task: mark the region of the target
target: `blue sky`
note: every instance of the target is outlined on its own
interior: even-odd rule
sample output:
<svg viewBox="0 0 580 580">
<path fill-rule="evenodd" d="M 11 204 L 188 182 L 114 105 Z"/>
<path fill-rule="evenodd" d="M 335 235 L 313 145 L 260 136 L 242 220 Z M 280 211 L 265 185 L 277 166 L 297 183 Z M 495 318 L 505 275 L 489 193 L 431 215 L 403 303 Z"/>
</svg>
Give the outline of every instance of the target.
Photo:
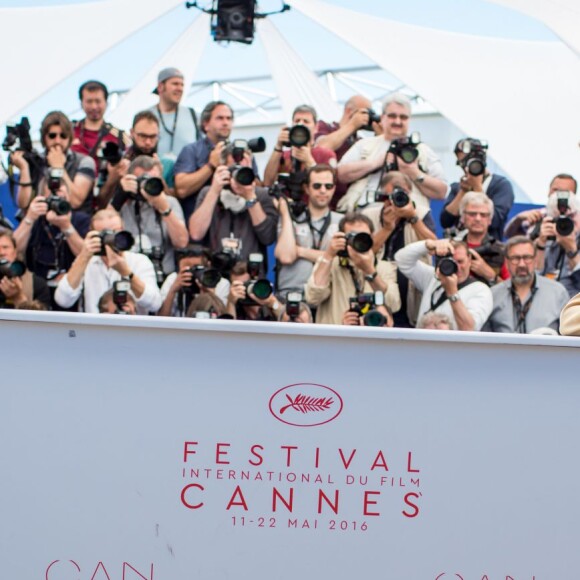
<svg viewBox="0 0 580 580">
<path fill-rule="evenodd" d="M 114 47 L 74 74 L 27 109 L 34 127 L 46 111 L 56 108 L 69 112 L 75 109 L 78 102 L 76 97 L 77 87 L 88 78 L 98 78 L 114 90 L 129 88 L 146 72 L 157 59 L 191 23 L 198 14 L 196 9 L 186 10 L 184 4 Z M 418 25 L 459 32 L 528 40 L 554 40 L 554 36 L 546 27 L 527 17 L 483 0 L 408 0 L 404 2 L 397 0 L 327 0 L 327 3 L 383 17 Z M 270 17 L 285 37 L 313 70 L 338 67 L 370 65 L 374 63 L 296 10 Z M 205 80 L 246 77 L 252 75 L 268 75 L 269 67 L 260 43 L 256 41 L 251 47 L 234 43 L 223 46 L 209 41 L 197 72 L 196 80 Z M 0 0 L 0 8 L 82 3 L 87 0 Z M 260 8 L 265 11 L 278 8 L 282 3 L 277 0 L 263 0 Z"/>
</svg>

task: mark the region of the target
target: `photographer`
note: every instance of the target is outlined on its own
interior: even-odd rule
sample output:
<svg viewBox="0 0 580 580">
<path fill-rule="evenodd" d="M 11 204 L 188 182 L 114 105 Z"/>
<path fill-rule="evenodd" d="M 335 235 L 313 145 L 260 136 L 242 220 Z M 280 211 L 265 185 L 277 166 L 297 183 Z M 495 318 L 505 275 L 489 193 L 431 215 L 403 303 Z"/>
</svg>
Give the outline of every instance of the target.
<svg viewBox="0 0 580 580">
<path fill-rule="evenodd" d="M 293 304 L 289 301 L 283 306 L 278 318 L 279 322 L 299 323 L 310 324 L 314 323 L 312 312 L 310 308 L 306 302 L 300 300 Z"/>
<path fill-rule="evenodd" d="M 330 211 L 329 206 L 336 188 L 336 171 L 328 165 L 319 164 L 314 166 L 308 170 L 304 188 L 309 203 L 299 215 L 294 215 L 285 198 L 281 198 L 279 204 L 280 219 L 278 229 L 278 239 L 275 251 L 275 256 L 279 262 L 278 275 L 278 290 L 282 297 L 291 289 L 303 290 L 312 271 L 313 265 L 327 248 L 332 236 L 337 230 L 342 216 L 335 212 Z"/>
<path fill-rule="evenodd" d="M 490 286 L 509 278 L 509 273 L 504 261 L 504 245 L 489 234 L 489 230 L 494 212 L 493 202 L 484 193 L 470 192 L 462 196 L 460 207 L 461 222 L 464 228 L 454 239 L 466 242 L 471 254 L 471 275 Z"/>
<path fill-rule="evenodd" d="M 570 298 L 580 291 L 580 202 L 574 194 L 567 191 L 559 191 L 550 196 L 547 207 L 547 216 L 543 218 L 535 244 L 537 249 L 536 262 L 536 270 L 546 277 L 560 282 L 568 290 Z"/>
<path fill-rule="evenodd" d="M 82 295 L 84 304 L 83 311 L 97 314 L 99 298 L 112 286 L 114 282 L 123 278 L 129 280 L 131 293 L 137 304 L 137 313 L 144 314 L 157 311 L 161 305 L 161 296 L 157 286 L 153 264 L 146 256 L 128 251 L 134 241 L 128 232 L 123 232 L 123 221 L 113 207 L 96 212 L 91 223 L 93 230 L 88 233 L 84 241 L 82 249 L 67 274 L 60 280 L 55 293 L 55 300 L 61 308 L 70 308 Z"/>
<path fill-rule="evenodd" d="M 305 299 L 311 305 L 318 307 L 316 318 L 316 323 L 333 324 L 341 324 L 344 312 L 349 309 L 349 299 L 362 293 L 379 291 L 383 293 L 386 307 L 393 313 L 400 309 L 400 296 L 396 278 L 396 267 L 392 262 L 377 261 L 372 249 L 372 240 L 373 226 L 369 218 L 359 213 L 350 213 L 343 217 L 339 224 L 339 231 L 335 233 L 323 255 L 319 257 L 306 286 Z"/>
<path fill-rule="evenodd" d="M 506 259 L 511 278 L 493 287 L 493 311 L 484 329 L 493 332 L 515 333 L 526 334 L 541 328 L 549 328 L 558 331 L 560 314 L 569 298 L 568 292 L 562 284 L 534 273 L 534 266 L 537 250 L 532 241 L 524 236 L 517 236 L 508 240 L 506 247 Z"/>
<path fill-rule="evenodd" d="M 394 261 L 394 257 L 397 251 L 409 244 L 419 240 L 436 239 L 434 232 L 435 226 L 430 210 L 423 206 L 418 207 L 411 201 L 412 183 L 409 177 L 399 171 L 393 171 L 386 174 L 382 179 L 380 193 L 376 199 L 384 199 L 382 207 L 376 203 L 361 212 L 370 218 L 374 226 L 373 243 L 373 250 L 379 260 Z M 401 297 L 401 309 L 393 315 L 394 326 L 406 328 L 414 326 L 421 297 L 414 286 L 401 272 L 397 269 L 397 281 Z"/>
<path fill-rule="evenodd" d="M 47 178 L 48 174 L 51 170 L 62 171 L 62 179 L 68 188 L 72 209 L 81 210 L 88 214 L 93 214 L 93 199 L 92 192 L 95 179 L 95 167 L 94 162 L 90 157 L 75 152 L 70 149 L 73 138 L 73 128 L 69 119 L 61 111 L 54 111 L 46 115 L 42 122 L 41 129 L 41 142 L 45 149 L 43 160 L 46 171 L 45 177 L 40 179 L 40 183 L 32 183 L 31 178 L 30 167 L 23 152 L 17 151 L 11 154 L 11 163 L 20 169 L 20 179 L 17 197 L 18 208 L 26 209 L 37 192 L 43 190 L 42 180 Z"/>
<path fill-rule="evenodd" d="M 127 230 L 132 233 L 136 241 L 136 250 L 149 256 L 156 266 L 156 270 L 159 274 L 159 284 L 163 283 L 162 279 L 175 270 L 175 261 L 174 250 L 183 248 L 187 245 L 189 238 L 181 207 L 178 201 L 166 193 L 167 187 L 162 178 L 163 167 L 160 161 L 154 157 L 142 155 L 133 160 L 126 175 L 121 179 L 119 189 L 111 204 L 119 212 Z"/>
<path fill-rule="evenodd" d="M 27 268 L 47 281 L 53 294 L 59 280 L 71 266 L 75 258 L 82 250 L 84 237 L 89 229 L 90 217 L 83 212 L 71 210 L 66 182 L 57 180 L 49 181 L 53 191 L 44 183 L 44 192 L 32 200 L 23 219 L 14 233 L 19 253 L 26 257 Z M 58 309 L 57 305 L 53 302 L 53 308 Z"/>
<path fill-rule="evenodd" d="M 174 166 L 175 184 L 175 195 L 180 200 L 186 221 L 190 218 L 196 207 L 197 196 L 204 186 L 209 186 L 217 168 L 222 162 L 222 155 L 232 132 L 234 115 L 232 108 L 226 103 L 222 101 L 212 101 L 204 107 L 200 117 L 200 124 L 204 135 L 181 150 Z M 254 161 L 252 166 L 257 176 L 257 167 Z"/>
<path fill-rule="evenodd" d="M 542 220 L 546 216 L 547 212 L 545 207 L 540 209 L 532 209 L 521 212 L 515 216 L 510 220 L 505 228 L 504 236 L 509 238 L 518 235 L 526 235 L 534 240 L 537 238 Z M 555 176 L 550 183 L 548 193 L 548 201 L 553 194 L 559 191 L 566 191 L 576 194 L 577 190 L 577 180 L 571 175 L 562 173 Z"/>
<path fill-rule="evenodd" d="M 407 97 L 399 93 L 393 93 L 384 101 L 381 119 L 383 135 L 362 139 L 356 142 L 343 157 L 338 165 L 338 180 L 349 185 L 348 191 L 337 206 L 339 211 L 349 211 L 356 207 L 364 207 L 373 202 L 383 176 L 390 166 L 407 175 L 413 183 L 412 199 L 418 207 L 429 207 L 431 199 L 443 199 L 447 191 L 447 185 L 441 163 L 431 148 L 424 143 L 420 143 L 415 147 L 417 156 L 414 161 L 407 163 L 400 157 L 389 151 L 398 140 L 407 138 L 411 113 L 411 103 Z"/>
<path fill-rule="evenodd" d="M 238 248 L 238 259 L 246 260 L 252 252 L 266 255 L 268 245 L 275 241 L 278 215 L 266 188 L 256 187 L 254 180 L 245 186 L 240 181 L 247 182 L 252 178 L 252 154 L 247 146 L 243 152 L 243 158 L 237 165 L 234 159 L 234 145 L 230 144 L 223 150 L 210 186 L 203 189 L 198 195 L 195 211 L 189 221 L 189 233 L 192 239 L 197 241 L 206 240 L 204 244 L 213 252 L 223 250 L 224 239 L 235 240 Z"/>
<path fill-rule="evenodd" d="M 162 305 L 157 314 L 163 316 L 181 317 L 185 316 L 192 298 L 200 294 L 211 294 L 217 296 L 225 306 L 230 290 L 230 283 L 225 277 L 221 277 L 215 288 L 206 287 L 198 280 L 193 278 L 195 269 L 202 266 L 206 269 L 213 267 L 208 257 L 208 251 L 198 244 L 192 244 L 177 252 L 177 271 L 169 275 L 161 288 Z"/>
<path fill-rule="evenodd" d="M 270 186 L 276 182 L 280 173 L 294 173 L 305 172 L 316 164 L 325 164 L 336 167 L 336 156 L 334 152 L 324 147 L 314 146 L 314 138 L 317 122 L 317 115 L 315 109 L 308 105 L 302 105 L 295 108 L 292 117 L 292 127 L 283 127 L 279 134 L 276 145 L 273 150 L 264 172 L 264 186 Z"/>
<path fill-rule="evenodd" d="M 273 292 L 265 299 L 260 299 L 252 292 L 250 283 L 252 279 L 249 272 L 247 261 L 236 262 L 231 271 L 230 278 L 231 285 L 226 307 L 227 312 L 237 320 L 268 321 L 276 321 L 281 310 L 281 305 Z"/>
<path fill-rule="evenodd" d="M 397 252 L 395 259 L 400 270 L 423 294 L 418 316 L 419 321 L 427 312 L 437 312 L 452 317 L 459 331 L 477 331 L 481 329 L 492 311 L 492 297 L 490 288 L 482 283 L 470 278 L 471 260 L 468 247 L 464 242 L 444 240 L 419 241 L 409 245 Z M 429 255 L 438 257 L 436 267 L 427 264 L 422 260 Z"/>
<path fill-rule="evenodd" d="M 107 207 L 113 196 L 118 190 L 121 179 L 127 174 L 129 166 L 137 157 L 144 156 L 159 160 L 162 166 L 163 177 L 167 185 L 167 192 L 172 195 L 173 181 L 173 161 L 168 159 L 159 159 L 157 153 L 160 131 L 158 118 L 149 110 L 138 112 L 134 117 L 132 127 L 130 132 L 133 143 L 124 153 L 118 151 L 106 156 L 107 160 L 105 173 L 106 179 L 100 190 L 98 198 L 99 208 Z"/>
<path fill-rule="evenodd" d="M 0 281 L 0 308 L 18 308 L 28 302 L 37 301 L 43 304 L 47 310 L 50 306 L 50 292 L 45 280 L 25 268 L 23 263 L 17 261 L 18 257 L 15 238 L 10 231 L 0 230 Z M 15 262 L 14 268 L 9 267 Z"/>
<path fill-rule="evenodd" d="M 454 150 L 457 160 L 457 165 L 461 167 L 464 173 L 459 182 L 452 183 L 443 209 L 440 216 L 440 221 L 443 228 L 447 229 L 457 227 L 460 220 L 460 210 L 463 198 L 468 192 L 484 193 L 493 203 L 493 212 L 488 234 L 497 240 L 501 240 L 507 217 L 514 203 L 514 194 L 511 182 L 503 176 L 491 173 L 487 167 L 487 144 L 477 139 L 465 138 L 457 142 Z"/>
<path fill-rule="evenodd" d="M 79 89 L 79 98 L 86 118 L 73 122 L 73 130 L 74 138 L 71 146 L 71 150 L 81 154 L 89 156 L 94 160 L 96 169 L 99 170 L 101 163 L 99 156 L 100 148 L 107 143 L 114 143 L 122 153 L 130 144 L 130 140 L 127 134 L 104 120 L 104 115 L 107 107 L 108 93 L 107 87 L 99 81 L 89 80 L 81 85 Z"/>
<path fill-rule="evenodd" d="M 104 293 L 99 300 L 98 305 L 99 313 L 110 314 L 117 314 L 136 315 L 136 303 L 132 296 L 124 290 L 122 292 L 118 292 L 115 286 L 119 283 L 117 281 L 113 288 Z"/>
</svg>

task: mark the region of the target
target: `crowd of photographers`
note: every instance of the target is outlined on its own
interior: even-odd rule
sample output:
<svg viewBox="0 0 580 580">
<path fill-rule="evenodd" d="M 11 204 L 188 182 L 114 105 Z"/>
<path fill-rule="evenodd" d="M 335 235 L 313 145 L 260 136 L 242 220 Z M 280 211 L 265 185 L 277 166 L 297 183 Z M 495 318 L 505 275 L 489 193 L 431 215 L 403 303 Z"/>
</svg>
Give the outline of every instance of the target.
<svg viewBox="0 0 580 580">
<path fill-rule="evenodd" d="M 557 334 L 560 311 L 580 289 L 580 209 L 573 176 L 557 174 L 548 188 L 546 208 L 523 212 L 506 223 L 515 198 L 509 180 L 488 170 L 486 142 L 468 137 L 457 142 L 455 153 L 463 178 L 449 186 L 436 153 L 410 129 L 411 103 L 398 92 L 386 98 L 379 115 L 364 96 L 355 96 L 348 100 L 339 123 L 321 121 L 310 105 L 297 106 L 290 125 L 281 129 L 261 177 L 253 154 L 266 151 L 265 139 L 234 140 L 234 113 L 222 100 L 209 103 L 199 115 L 181 104 L 184 89 L 181 71 L 170 67 L 158 73 L 158 105 L 136 114 L 129 133 L 105 122 L 108 88 L 98 81 L 87 81 L 78 91 L 85 118 L 72 122 L 58 110 L 46 115 L 40 129 L 42 152 L 34 150 L 27 120 L 9 128 L 2 147 L 8 154 L 11 191 L 20 210 L 15 226 L 0 216 L 0 307 L 150 315 L 477 331 Z M 430 200 L 446 200 L 440 218 L 446 237 L 437 240 Z"/>
</svg>

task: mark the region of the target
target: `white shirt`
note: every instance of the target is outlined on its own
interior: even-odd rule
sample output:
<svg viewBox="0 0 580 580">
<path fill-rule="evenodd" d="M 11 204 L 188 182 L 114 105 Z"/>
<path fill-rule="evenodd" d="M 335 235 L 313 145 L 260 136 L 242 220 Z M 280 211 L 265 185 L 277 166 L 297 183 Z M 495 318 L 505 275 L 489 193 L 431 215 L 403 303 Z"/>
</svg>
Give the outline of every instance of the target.
<svg viewBox="0 0 580 580">
<path fill-rule="evenodd" d="M 106 266 L 100 256 L 93 256 L 89 262 L 85 271 L 81 284 L 74 290 L 70 285 L 66 274 L 60 281 L 55 292 L 55 300 L 62 308 L 70 308 L 79 298 L 83 293 L 84 303 L 84 312 L 91 313 L 99 313 L 98 304 L 99 300 L 104 293 L 113 287 L 115 281 L 121 280 L 122 276 L 115 270 Z M 153 265 L 147 256 L 131 252 L 124 252 L 123 256 L 132 272 L 144 283 L 145 287 L 144 291 L 140 298 L 136 298 L 131 291 L 131 294 L 135 300 L 137 308 L 137 314 L 145 314 L 158 311 L 162 304 L 161 295 L 157 284 Z"/>
<path fill-rule="evenodd" d="M 434 303 L 438 299 L 441 292 L 437 290 L 441 285 L 439 281 L 435 276 L 435 268 L 420 260 L 428 254 L 425 241 L 419 241 L 408 245 L 400 250 L 395 255 L 395 260 L 400 270 L 423 294 L 417 320 L 420 320 L 422 316 L 431 310 L 431 299 L 434 294 Z M 493 310 L 493 301 L 491 289 L 482 282 L 474 282 L 458 290 L 462 301 L 474 320 L 474 331 L 480 331 Z M 455 320 L 450 300 L 446 300 L 434 310 Z"/>
</svg>

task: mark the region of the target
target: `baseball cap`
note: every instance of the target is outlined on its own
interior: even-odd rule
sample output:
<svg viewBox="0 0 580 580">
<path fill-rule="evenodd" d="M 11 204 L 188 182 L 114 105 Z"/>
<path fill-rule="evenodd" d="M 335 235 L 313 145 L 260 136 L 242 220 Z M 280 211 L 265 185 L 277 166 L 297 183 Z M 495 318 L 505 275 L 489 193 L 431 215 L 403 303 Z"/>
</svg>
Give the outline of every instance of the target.
<svg viewBox="0 0 580 580">
<path fill-rule="evenodd" d="M 178 69 L 174 67 L 168 67 L 161 70 L 158 75 L 158 83 L 160 83 L 175 77 L 182 78 L 183 80 L 184 76 L 183 73 Z M 154 94 L 158 94 L 157 86 L 153 91 Z"/>
</svg>

